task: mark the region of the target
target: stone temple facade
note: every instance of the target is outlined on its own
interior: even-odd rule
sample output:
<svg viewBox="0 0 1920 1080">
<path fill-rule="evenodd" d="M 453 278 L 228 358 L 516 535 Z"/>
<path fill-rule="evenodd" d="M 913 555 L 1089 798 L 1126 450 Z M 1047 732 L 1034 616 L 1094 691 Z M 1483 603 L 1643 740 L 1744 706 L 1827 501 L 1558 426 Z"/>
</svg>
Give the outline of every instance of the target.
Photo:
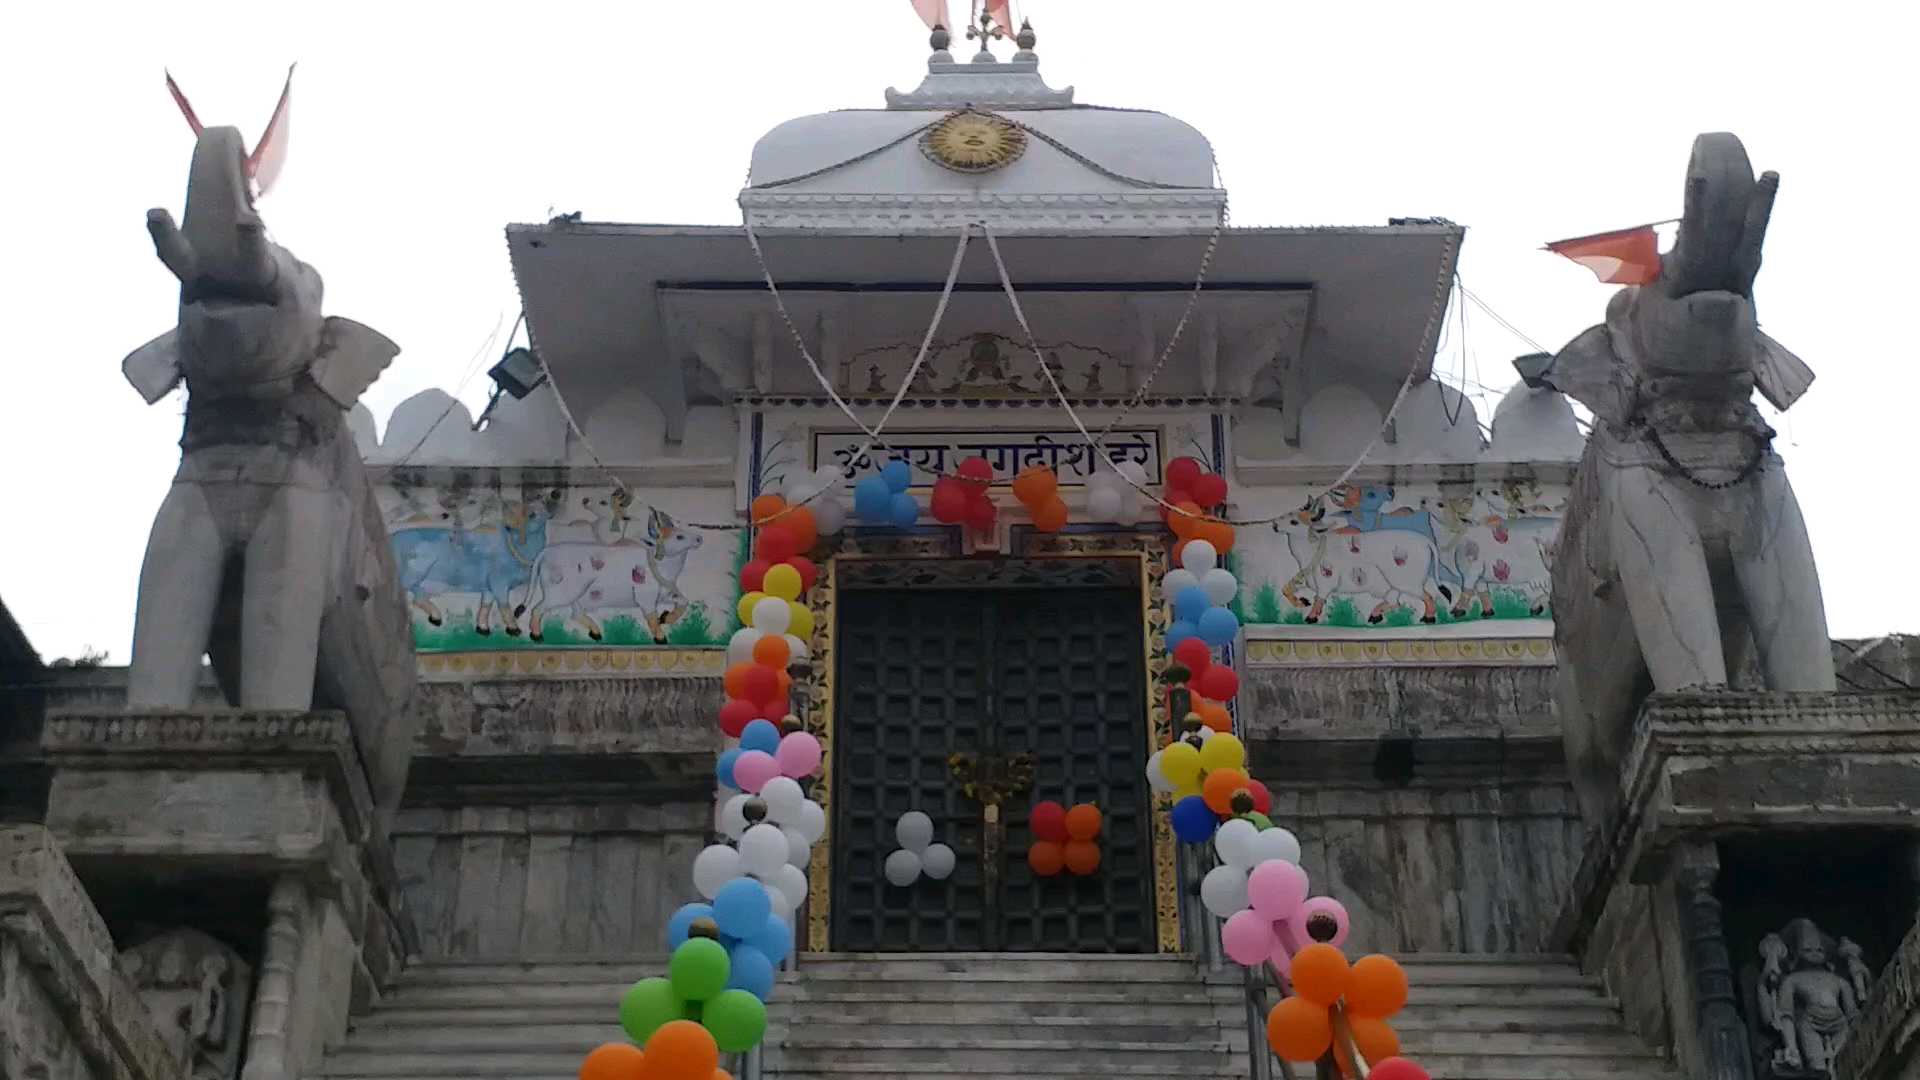
<svg viewBox="0 0 1920 1080">
<path fill-rule="evenodd" d="M 1490 418 L 1431 371 L 1465 230 L 1439 217 L 1350 227 L 1230 228 L 1205 137 L 1165 114 L 1090 106 L 1043 81 L 1030 34 L 1012 56 L 954 59 L 941 33 L 920 87 L 774 128 L 753 148 L 741 228 L 554 221 L 506 229 L 538 374 L 476 427 L 466 408 L 435 391 L 403 403 L 380 429 L 358 398 L 399 348 L 368 328 L 320 313 L 315 273 L 265 239 L 222 128 L 201 135 L 184 224 L 151 222 L 163 260 L 183 281 L 180 327 L 130 356 L 127 375 L 151 401 L 186 382 L 184 462 L 148 554 L 132 670 L 44 664 L 0 608 L 0 1080 L 562 1077 L 609 1037 L 621 988 L 664 964 L 665 918 L 693 894 L 691 859 L 716 833 L 717 712 L 755 498 L 830 465 L 851 481 L 886 457 L 907 461 L 918 497 L 965 456 L 990 460 L 1002 511 L 994 528 L 849 526 L 821 540 L 808 654 L 790 669 L 803 722 L 828 748 L 810 795 L 829 809 L 764 1048 L 729 1066 L 748 1077 L 1279 1077 L 1260 1025 L 1272 992 L 1228 966 L 1144 763 L 1179 731 L 1165 696 L 1169 533 L 1144 501 L 1091 521 L 1086 496 L 1098 456 L 1137 464 L 1157 491 L 1170 460 L 1192 456 L 1229 480 L 1237 615 L 1235 725 L 1316 883 L 1352 909 L 1354 947 L 1403 957 L 1415 984 L 1401 1039 L 1437 1078 L 1920 1076 L 1913 1048 L 1920 965 L 1920 652 L 1909 639 L 1827 643 L 1811 556 L 1793 541 L 1785 476 L 1740 407 L 1794 370 L 1751 335 L 1723 349 L 1704 329 L 1749 321 L 1759 236 L 1728 242 L 1714 200 L 1772 196 L 1706 136 L 1688 173 L 1706 186 L 1661 279 L 1617 306 L 1596 345 L 1535 358 Z M 1107 817 L 1101 874 L 1052 885 L 1027 873 L 1028 804 L 1094 801 Z M 923 809 L 960 858 L 951 879 L 894 888 L 881 873 L 897 816 Z M 1072 515 L 1064 531 L 1036 530 L 1003 486 L 1031 464 L 1053 466 Z M 1601 540 L 1642 521 L 1647 484 L 1693 499 L 1643 558 Z M 1673 675 L 1697 628 L 1681 611 L 1704 612 L 1720 677 Z M 949 763 L 1022 762 L 984 803 Z M 280 386 L 270 409 L 235 386 Z M 881 451 L 862 435 L 890 410 Z M 1591 446 L 1568 398 L 1594 415 Z"/>
</svg>

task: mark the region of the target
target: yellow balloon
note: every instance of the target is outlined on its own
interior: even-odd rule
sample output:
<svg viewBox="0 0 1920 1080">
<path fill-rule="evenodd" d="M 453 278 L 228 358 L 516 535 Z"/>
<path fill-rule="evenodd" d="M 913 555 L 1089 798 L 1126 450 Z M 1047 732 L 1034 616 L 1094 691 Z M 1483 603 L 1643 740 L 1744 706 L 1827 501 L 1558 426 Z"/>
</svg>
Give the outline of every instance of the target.
<svg viewBox="0 0 1920 1080">
<path fill-rule="evenodd" d="M 1177 789 L 1194 788 L 1196 792 L 1202 765 L 1201 752 L 1183 741 L 1174 743 L 1163 749 L 1161 757 L 1161 772 Z"/>
<path fill-rule="evenodd" d="M 769 568 L 765 573 L 763 580 L 763 589 L 767 594 L 784 600 L 793 601 L 799 597 L 802 587 L 802 580 L 798 571 L 792 566 L 782 563 Z"/>
<path fill-rule="evenodd" d="M 1203 787 L 1199 783 L 1177 786 L 1172 796 L 1176 801 L 1191 796 L 1200 796 L 1204 794 Z"/>
<path fill-rule="evenodd" d="M 1239 769 L 1245 767 L 1245 747 L 1241 740 L 1232 734 L 1223 732 L 1215 734 L 1204 743 L 1198 752 L 1198 760 L 1205 770 Z M 1165 767 L 1163 757 L 1163 772 Z"/>
<path fill-rule="evenodd" d="M 809 608 L 805 605 L 789 599 L 790 624 L 787 632 L 805 641 L 810 640 L 814 630 L 814 618 Z"/>
<path fill-rule="evenodd" d="M 737 607 L 737 613 L 742 624 L 750 628 L 753 624 L 753 609 L 761 599 L 766 598 L 766 593 L 758 591 L 746 593 L 741 599 Z"/>
</svg>

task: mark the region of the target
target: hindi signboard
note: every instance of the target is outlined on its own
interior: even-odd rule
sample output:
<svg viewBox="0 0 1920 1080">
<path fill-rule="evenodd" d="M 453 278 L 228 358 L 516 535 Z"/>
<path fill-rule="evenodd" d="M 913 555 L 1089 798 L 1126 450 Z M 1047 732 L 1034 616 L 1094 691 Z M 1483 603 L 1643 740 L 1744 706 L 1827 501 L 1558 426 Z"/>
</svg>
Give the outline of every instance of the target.
<svg viewBox="0 0 1920 1080">
<path fill-rule="evenodd" d="M 1062 487 L 1084 487 L 1096 458 L 1079 431 L 1045 430 L 1012 430 L 958 431 L 935 430 L 889 431 L 883 436 L 888 448 L 861 455 L 867 437 L 859 431 L 817 430 L 812 434 L 812 466 L 836 465 L 852 479 L 891 459 L 905 460 L 913 470 L 912 487 L 929 488 L 938 476 L 953 472 L 961 461 L 978 455 L 993 465 L 995 485 L 1009 484 L 1020 471 L 1040 464 L 1054 469 Z M 1112 462 L 1135 461 L 1144 468 L 1150 483 L 1161 481 L 1163 461 L 1159 428 L 1117 428 L 1102 439 L 1102 449 Z"/>
</svg>

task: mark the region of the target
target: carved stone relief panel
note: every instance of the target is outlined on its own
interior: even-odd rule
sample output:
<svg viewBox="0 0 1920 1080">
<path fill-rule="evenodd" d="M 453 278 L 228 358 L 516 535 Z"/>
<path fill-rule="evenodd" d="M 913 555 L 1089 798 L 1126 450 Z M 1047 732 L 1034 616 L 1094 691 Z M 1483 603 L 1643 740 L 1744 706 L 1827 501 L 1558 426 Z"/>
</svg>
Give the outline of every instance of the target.
<svg viewBox="0 0 1920 1080">
<path fill-rule="evenodd" d="M 1810 918 L 1798 917 L 1761 939 L 1756 963 L 1749 963 L 1742 973 L 1757 1078 L 1793 1080 L 1832 1077 L 1833 1055 L 1845 1033 L 1864 1005 L 1874 979 L 1861 946 L 1846 936 L 1833 938 Z"/>
<path fill-rule="evenodd" d="M 154 1019 L 172 1057 L 181 1067 L 181 1074 L 196 1080 L 233 1080 L 237 1076 L 244 1039 L 247 1006 L 252 988 L 252 970 L 239 954 L 207 934 L 188 928 L 178 928 L 160 934 L 119 954 L 118 965 L 133 980 Z"/>
</svg>

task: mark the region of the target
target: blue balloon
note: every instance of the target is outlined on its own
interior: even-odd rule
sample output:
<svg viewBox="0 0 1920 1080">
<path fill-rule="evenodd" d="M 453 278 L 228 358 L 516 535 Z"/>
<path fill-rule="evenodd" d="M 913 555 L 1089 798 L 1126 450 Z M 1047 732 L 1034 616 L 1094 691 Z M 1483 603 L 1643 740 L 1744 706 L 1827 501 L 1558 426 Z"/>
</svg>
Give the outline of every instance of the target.
<svg viewBox="0 0 1920 1080">
<path fill-rule="evenodd" d="M 911 482 L 911 469 L 907 463 L 898 459 L 887 462 L 882 468 L 880 474 L 892 493 L 906 492 Z"/>
<path fill-rule="evenodd" d="M 759 750 L 772 755 L 777 750 L 782 737 L 779 728 L 769 720 L 762 718 L 748 722 L 740 737 L 739 747 L 740 751 Z"/>
<path fill-rule="evenodd" d="M 911 494 L 906 492 L 899 492 L 891 496 L 890 518 L 893 525 L 904 528 L 914 525 L 920 515 L 920 506 Z"/>
<path fill-rule="evenodd" d="M 1174 806 L 1171 813 L 1171 824 L 1176 835 L 1182 842 L 1198 844 L 1209 840 L 1217 829 L 1218 823 L 1215 813 L 1208 807 L 1202 796 L 1192 795 L 1179 800 Z"/>
<path fill-rule="evenodd" d="M 771 994 L 775 979 L 774 965 L 765 954 L 751 944 L 741 944 L 731 950 L 729 956 L 731 964 L 726 988 L 745 990 L 764 1002 Z"/>
<path fill-rule="evenodd" d="M 763 953 L 773 965 L 780 963 L 791 950 L 793 942 L 793 931 L 786 921 L 777 915 L 770 914 L 762 931 L 745 942 Z"/>
<path fill-rule="evenodd" d="M 861 478 L 855 485 L 854 498 L 854 509 L 857 516 L 867 523 L 881 525 L 890 523 L 892 510 L 892 491 L 879 474 L 869 474 Z"/>
<path fill-rule="evenodd" d="M 1181 590 L 1175 597 L 1173 607 L 1176 620 L 1197 624 L 1213 604 L 1204 589 L 1196 585 Z"/>
<path fill-rule="evenodd" d="M 743 751 L 739 749 L 728 749 L 719 756 L 716 765 L 716 774 L 719 784 L 725 787 L 732 788 L 737 788 L 734 778 L 734 767 Z"/>
<path fill-rule="evenodd" d="M 1240 628 L 1239 621 L 1230 609 L 1223 607 L 1209 607 L 1198 620 L 1197 631 L 1210 647 L 1218 648 L 1230 645 L 1234 640 Z"/>
<path fill-rule="evenodd" d="M 720 888 L 712 903 L 716 922 L 723 933 L 743 940 L 764 929 L 765 922 L 771 912 L 771 904 L 765 888 L 755 879 L 743 877 L 728 882 Z"/>
<path fill-rule="evenodd" d="M 1165 636 L 1166 646 L 1169 652 L 1178 647 L 1181 642 L 1198 635 L 1198 628 L 1193 622 L 1183 620 L 1174 622 L 1167 631 Z"/>
<path fill-rule="evenodd" d="M 714 914 L 712 906 L 706 903 L 694 902 L 683 905 L 671 917 L 667 926 L 668 949 L 676 948 L 689 938 L 691 924 L 698 918 L 712 918 Z"/>
</svg>

